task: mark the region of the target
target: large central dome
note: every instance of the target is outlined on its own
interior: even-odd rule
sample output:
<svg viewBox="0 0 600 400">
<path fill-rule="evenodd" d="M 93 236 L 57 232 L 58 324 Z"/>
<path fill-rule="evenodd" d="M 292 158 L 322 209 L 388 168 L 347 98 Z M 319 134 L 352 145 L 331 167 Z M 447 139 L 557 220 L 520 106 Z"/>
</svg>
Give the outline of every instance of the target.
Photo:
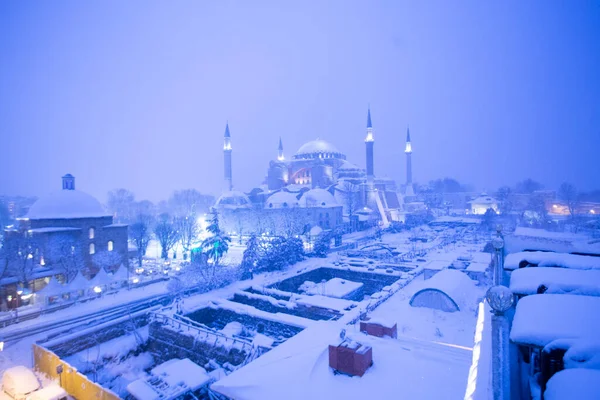
<svg viewBox="0 0 600 400">
<path fill-rule="evenodd" d="M 314 158 L 338 158 L 345 159 L 345 155 L 338 150 L 334 145 L 324 140 L 320 139 L 317 139 L 312 141 L 308 142 L 301 146 L 294 156 L 295 159 Z"/>
<path fill-rule="evenodd" d="M 28 219 L 61 219 L 84 218 L 94 218 L 107 216 L 111 215 L 105 211 L 100 203 L 95 198 L 88 194 L 77 190 L 62 190 L 41 198 L 32 205 L 27 215 Z"/>
</svg>

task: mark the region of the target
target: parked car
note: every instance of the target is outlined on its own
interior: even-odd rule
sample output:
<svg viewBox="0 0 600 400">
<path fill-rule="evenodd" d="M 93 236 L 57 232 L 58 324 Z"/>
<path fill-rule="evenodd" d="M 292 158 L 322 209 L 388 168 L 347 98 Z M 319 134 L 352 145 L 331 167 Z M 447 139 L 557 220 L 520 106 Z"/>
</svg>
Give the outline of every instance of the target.
<svg viewBox="0 0 600 400">
<path fill-rule="evenodd" d="M 22 366 L 16 366 L 5 370 L 2 379 L 2 391 L 10 398 L 17 400 L 66 400 L 68 395 L 64 389 L 57 385 L 53 385 L 43 388 L 35 374 L 29 368 Z"/>
</svg>

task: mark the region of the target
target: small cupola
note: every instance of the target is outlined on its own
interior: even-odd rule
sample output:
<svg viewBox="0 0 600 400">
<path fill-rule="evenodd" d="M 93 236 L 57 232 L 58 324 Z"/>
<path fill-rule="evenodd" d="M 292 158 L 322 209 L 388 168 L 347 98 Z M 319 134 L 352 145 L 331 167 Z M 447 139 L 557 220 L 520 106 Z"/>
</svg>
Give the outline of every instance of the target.
<svg viewBox="0 0 600 400">
<path fill-rule="evenodd" d="M 62 177 L 62 189 L 65 190 L 75 190 L 75 180 L 74 176 L 70 174 L 67 174 Z"/>
</svg>

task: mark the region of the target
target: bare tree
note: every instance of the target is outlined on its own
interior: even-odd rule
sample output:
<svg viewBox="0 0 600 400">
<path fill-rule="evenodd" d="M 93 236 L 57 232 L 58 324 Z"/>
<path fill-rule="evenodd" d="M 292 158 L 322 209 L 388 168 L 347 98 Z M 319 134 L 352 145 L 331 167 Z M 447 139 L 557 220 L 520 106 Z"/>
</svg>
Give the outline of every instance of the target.
<svg viewBox="0 0 600 400">
<path fill-rule="evenodd" d="M 358 185 L 356 185 L 350 181 L 345 180 L 342 185 L 342 189 L 344 193 L 344 204 L 346 207 L 346 211 L 350 219 L 355 213 L 359 207 L 358 190 Z"/>
<path fill-rule="evenodd" d="M 44 259 L 46 263 L 56 267 L 63 272 L 66 281 L 68 284 L 85 265 L 80 244 L 72 235 L 55 235 L 48 240 L 45 249 Z"/>
<path fill-rule="evenodd" d="M 571 218 L 575 219 L 575 210 L 579 203 L 579 199 L 578 192 L 575 186 L 569 183 L 563 182 L 559 188 L 558 195 L 559 199 L 565 202 L 568 208 Z"/>
<path fill-rule="evenodd" d="M 297 207 L 291 207 L 291 208 L 280 209 L 280 216 L 275 217 L 276 229 L 278 234 L 286 238 L 289 238 L 303 233 L 303 229 L 305 225 L 304 210 Z"/>
<path fill-rule="evenodd" d="M 10 236 L 5 239 L 3 247 L 5 256 L 7 263 L 7 273 L 18 278 L 26 288 L 32 277 L 34 269 L 37 264 L 36 260 L 39 246 L 39 240 L 34 236 L 26 232 L 12 232 Z"/>
<path fill-rule="evenodd" d="M 107 205 L 117 222 L 130 222 L 133 216 L 132 213 L 135 201 L 135 195 L 131 191 L 121 188 L 119 189 L 115 189 L 109 192 Z"/>
<path fill-rule="evenodd" d="M 108 272 L 116 270 L 121 264 L 123 260 L 121 255 L 117 252 L 109 251 L 104 250 L 97 253 L 92 257 L 92 261 L 96 267 L 105 269 Z"/>
<path fill-rule="evenodd" d="M 129 238 L 137 248 L 138 264 L 141 268 L 143 257 L 146 253 L 147 248 L 152 237 L 152 226 L 153 218 L 148 215 L 138 215 L 135 222 L 129 226 Z"/>
<path fill-rule="evenodd" d="M 186 259 L 194 241 L 198 236 L 200 232 L 200 227 L 197 220 L 197 218 L 195 214 L 188 216 L 179 216 L 174 219 L 174 224 L 177 231 L 179 235 L 179 240 L 182 246 L 183 250 L 183 255 L 184 259 Z"/>
<path fill-rule="evenodd" d="M 507 186 L 503 186 L 498 189 L 497 196 L 499 203 L 499 207 L 502 214 L 508 214 L 512 211 L 513 207 L 512 198 L 512 192 L 511 188 Z"/>
<path fill-rule="evenodd" d="M 154 233 L 161 246 L 161 256 L 164 260 L 168 258 L 168 253 L 179 240 L 179 236 L 176 228 L 168 214 L 164 213 L 159 216 L 159 220 L 154 228 Z"/>
<path fill-rule="evenodd" d="M 209 195 L 205 195 L 194 189 L 185 189 L 176 191 L 172 194 L 167 203 L 167 206 L 171 213 L 177 217 L 182 216 L 199 215 L 208 212 L 210 208 L 214 203 L 214 197 Z"/>
</svg>

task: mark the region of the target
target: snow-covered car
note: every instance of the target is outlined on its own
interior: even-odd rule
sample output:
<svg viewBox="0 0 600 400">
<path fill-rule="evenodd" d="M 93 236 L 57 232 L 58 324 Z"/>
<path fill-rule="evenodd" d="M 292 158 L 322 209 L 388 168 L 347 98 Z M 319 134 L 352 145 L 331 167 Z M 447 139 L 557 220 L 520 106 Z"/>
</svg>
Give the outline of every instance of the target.
<svg viewBox="0 0 600 400">
<path fill-rule="evenodd" d="M 2 379 L 2 391 L 10 398 L 17 400 L 67 400 L 67 394 L 64 389 L 59 386 L 54 385 L 44 388 L 42 388 L 38 379 L 34 373 L 29 368 L 22 366 L 16 366 L 5 370 Z"/>
</svg>

